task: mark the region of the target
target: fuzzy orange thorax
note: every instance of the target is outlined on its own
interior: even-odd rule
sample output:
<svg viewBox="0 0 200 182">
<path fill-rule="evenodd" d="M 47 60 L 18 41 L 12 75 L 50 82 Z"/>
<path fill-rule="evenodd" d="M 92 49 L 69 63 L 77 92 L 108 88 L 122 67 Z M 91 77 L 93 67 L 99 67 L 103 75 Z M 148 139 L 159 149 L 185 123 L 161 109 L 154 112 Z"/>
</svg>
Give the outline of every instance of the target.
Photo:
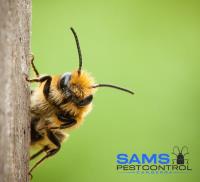
<svg viewBox="0 0 200 182">
<path fill-rule="evenodd" d="M 77 71 L 73 71 L 71 75 L 71 80 L 70 78 L 69 85 L 70 89 L 77 97 L 82 98 L 86 97 L 94 93 L 95 89 L 92 89 L 91 86 L 94 85 L 94 78 L 88 73 L 84 71 L 81 71 L 81 72 L 80 76 Z"/>
</svg>

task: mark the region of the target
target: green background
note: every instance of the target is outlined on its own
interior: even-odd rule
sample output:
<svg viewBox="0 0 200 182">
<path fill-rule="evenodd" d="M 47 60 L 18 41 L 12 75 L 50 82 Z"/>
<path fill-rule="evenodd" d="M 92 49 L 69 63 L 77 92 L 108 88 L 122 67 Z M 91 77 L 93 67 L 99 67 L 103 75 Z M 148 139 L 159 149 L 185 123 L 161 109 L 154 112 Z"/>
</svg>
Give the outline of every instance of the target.
<svg viewBox="0 0 200 182">
<path fill-rule="evenodd" d="M 33 0 L 32 33 L 32 51 L 35 56 L 35 62 L 40 72 L 45 74 L 59 74 L 76 69 L 78 65 L 78 57 L 75 42 L 69 29 L 72 25 L 78 34 L 83 54 L 83 68 L 92 73 L 98 83 L 113 83 L 133 90 L 137 93 L 133 96 L 113 89 L 102 88 L 96 93 L 93 104 L 93 110 L 87 117 L 84 124 L 78 129 L 71 132 L 69 140 L 65 142 L 59 153 L 45 162 L 33 172 L 33 182 L 55 181 L 64 182 L 95 182 L 109 181 L 116 182 L 143 181 L 186 182 L 190 181 L 195 182 L 200 181 L 199 164 L 199 149 L 200 91 L 200 85 L 199 81 L 200 75 L 200 52 L 199 48 L 200 36 L 200 2 L 191 0 L 162 0 L 158 1 L 152 0 L 109 0 L 105 1 L 101 0 L 61 0 L 55 1 L 51 0 Z M 158 175 L 141 175 L 116 173 L 116 154 L 121 153 L 136 154 L 147 153 L 171 153 L 174 145 L 182 146 L 187 144 L 190 154 L 186 156 L 189 160 L 192 171 L 188 174 Z"/>
</svg>

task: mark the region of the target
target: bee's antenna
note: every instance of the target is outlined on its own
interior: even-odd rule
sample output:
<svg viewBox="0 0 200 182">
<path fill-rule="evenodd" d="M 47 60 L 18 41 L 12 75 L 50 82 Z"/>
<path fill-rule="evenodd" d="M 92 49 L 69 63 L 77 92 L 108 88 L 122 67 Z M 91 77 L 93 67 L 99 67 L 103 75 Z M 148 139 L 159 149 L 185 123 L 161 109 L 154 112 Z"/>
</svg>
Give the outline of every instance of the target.
<svg viewBox="0 0 200 182">
<path fill-rule="evenodd" d="M 174 146 L 173 149 L 172 155 L 173 154 L 177 156 L 178 154 L 175 153 L 175 149 L 178 149 L 178 153 L 181 153 L 179 147 L 178 146 Z"/>
<path fill-rule="evenodd" d="M 189 154 L 188 149 L 188 147 L 187 146 L 183 146 L 181 150 L 181 154 L 185 148 L 186 150 L 186 154 Z"/>
<path fill-rule="evenodd" d="M 79 64 L 78 73 L 80 76 L 82 65 L 82 56 L 79 42 L 78 37 L 74 29 L 72 27 L 70 28 L 73 34 L 75 39 L 78 52 L 79 58 Z"/>
<path fill-rule="evenodd" d="M 133 94 L 135 93 L 127 89 L 117 86 L 109 84 L 98 84 L 93 86 L 92 87 L 92 88 L 103 87 L 109 87 L 121 90 L 127 92 L 131 94 Z"/>
</svg>

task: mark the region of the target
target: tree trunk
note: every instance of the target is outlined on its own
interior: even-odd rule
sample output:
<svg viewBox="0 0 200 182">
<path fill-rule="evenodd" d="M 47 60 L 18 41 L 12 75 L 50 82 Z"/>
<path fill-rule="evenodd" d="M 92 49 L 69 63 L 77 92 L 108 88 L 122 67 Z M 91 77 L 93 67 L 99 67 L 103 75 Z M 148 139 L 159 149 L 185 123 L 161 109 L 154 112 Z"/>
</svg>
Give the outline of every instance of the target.
<svg viewBox="0 0 200 182">
<path fill-rule="evenodd" d="M 30 125 L 29 106 L 29 88 L 24 78 L 24 73 L 28 74 L 28 69 L 29 63 L 28 56 L 30 48 L 29 44 L 30 36 L 31 8 L 31 0 L 0 0 L 0 77 L 0 148 L 0 182 L 25 182 L 29 181 L 28 171 L 29 157 Z"/>
</svg>

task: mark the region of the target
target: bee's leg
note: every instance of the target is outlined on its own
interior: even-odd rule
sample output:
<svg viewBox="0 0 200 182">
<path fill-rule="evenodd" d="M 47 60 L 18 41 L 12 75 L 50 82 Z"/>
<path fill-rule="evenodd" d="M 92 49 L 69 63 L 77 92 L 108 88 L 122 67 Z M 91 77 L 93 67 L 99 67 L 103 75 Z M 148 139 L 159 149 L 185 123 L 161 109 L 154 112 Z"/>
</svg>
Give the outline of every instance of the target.
<svg viewBox="0 0 200 182">
<path fill-rule="evenodd" d="M 60 149 L 61 145 L 59 140 L 58 139 L 54 134 L 52 131 L 48 130 L 47 129 L 47 134 L 48 138 L 52 143 L 56 145 L 57 148 L 52 149 L 48 151 L 46 155 L 37 162 L 35 164 L 30 170 L 29 173 L 31 176 L 31 172 L 41 163 L 46 159 L 51 156 L 55 155 Z"/>
<path fill-rule="evenodd" d="M 36 153 L 31 156 L 30 159 L 31 160 L 35 158 L 44 152 L 50 149 L 48 148 L 50 147 L 46 146 L 40 150 Z"/>
<path fill-rule="evenodd" d="M 45 84 L 43 89 L 43 93 L 46 99 L 46 100 L 50 100 L 48 99 L 49 95 L 50 89 L 52 78 L 50 75 L 48 79 L 47 77 L 47 80 Z"/>
<path fill-rule="evenodd" d="M 72 121 L 74 122 L 61 124 L 59 128 L 62 129 L 68 128 L 71 127 L 77 123 L 77 121 L 76 120 Z"/>
<path fill-rule="evenodd" d="M 30 59 L 32 67 L 36 75 L 36 77 L 39 77 L 40 76 L 39 73 L 34 64 L 34 55 L 32 54 L 30 54 Z"/>
<path fill-rule="evenodd" d="M 77 122 L 75 119 L 74 122 L 70 123 L 66 123 L 59 125 L 61 126 L 55 127 L 51 127 L 48 129 L 65 129 L 71 127 L 77 123 Z"/>
<path fill-rule="evenodd" d="M 59 112 L 57 113 L 56 114 L 56 115 L 58 119 L 62 124 L 60 125 L 60 129 L 62 129 L 70 127 L 77 123 L 76 119 L 72 116 L 68 115 L 70 114 L 65 115 L 65 113 Z"/>
<path fill-rule="evenodd" d="M 45 151 L 43 147 L 42 149 L 37 152 L 38 153 L 33 154 L 30 158 L 30 160 L 32 160 L 38 156 Z"/>
<path fill-rule="evenodd" d="M 28 75 L 25 75 L 25 77 L 26 81 L 31 82 L 43 82 L 47 80 L 51 80 L 52 79 L 51 76 L 47 75 L 48 76 L 39 77 L 41 78 L 30 79 L 29 80 Z"/>
<path fill-rule="evenodd" d="M 48 100 L 49 93 L 52 79 L 53 78 L 49 75 L 38 78 L 33 79 L 29 79 L 27 75 L 25 75 L 26 77 L 25 76 L 26 81 L 31 82 L 42 82 L 46 81 L 45 86 L 44 84 L 43 92 L 46 99 Z"/>
<path fill-rule="evenodd" d="M 77 120 L 75 118 L 68 115 L 66 116 L 62 113 L 57 113 L 56 115 L 58 119 L 62 124 L 58 125 L 60 126 L 51 127 L 48 129 L 65 129 L 71 127 L 77 123 Z"/>
</svg>

